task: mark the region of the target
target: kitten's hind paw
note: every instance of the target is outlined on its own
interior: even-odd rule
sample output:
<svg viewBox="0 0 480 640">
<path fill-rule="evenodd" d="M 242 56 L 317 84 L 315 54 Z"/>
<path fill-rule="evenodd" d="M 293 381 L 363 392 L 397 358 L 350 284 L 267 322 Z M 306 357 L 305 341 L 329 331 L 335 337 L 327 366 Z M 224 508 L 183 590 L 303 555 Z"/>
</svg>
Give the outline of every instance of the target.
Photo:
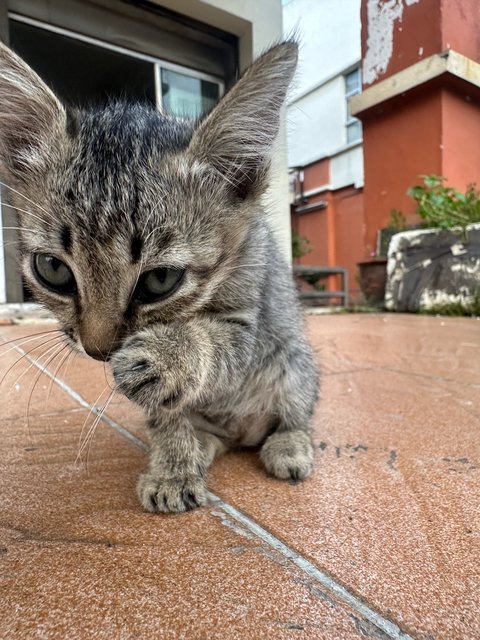
<svg viewBox="0 0 480 640">
<path fill-rule="evenodd" d="M 140 475 L 137 486 L 137 493 L 143 506 L 147 511 L 154 512 L 183 512 L 191 510 L 205 504 L 206 500 L 206 488 L 204 480 L 201 476 L 190 475 L 185 477 L 165 479 L 148 473 Z"/>
<path fill-rule="evenodd" d="M 312 473 L 313 469 L 314 450 L 308 433 L 301 431 L 285 431 L 283 432 L 275 432 L 268 437 L 261 449 L 260 453 L 260 457 L 265 466 L 266 470 L 272 475 L 280 479 L 300 481 L 304 479 Z"/>
</svg>

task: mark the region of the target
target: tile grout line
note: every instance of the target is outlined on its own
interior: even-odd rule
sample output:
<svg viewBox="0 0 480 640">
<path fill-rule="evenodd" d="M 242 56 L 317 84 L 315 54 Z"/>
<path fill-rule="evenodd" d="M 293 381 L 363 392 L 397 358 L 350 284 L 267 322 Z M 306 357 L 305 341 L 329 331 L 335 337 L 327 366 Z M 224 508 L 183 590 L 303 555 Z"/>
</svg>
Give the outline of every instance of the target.
<svg viewBox="0 0 480 640">
<path fill-rule="evenodd" d="M 475 382 L 468 382 L 468 381 L 460 383 L 455 379 L 442 376 L 419 372 L 414 372 L 402 369 L 399 369 L 388 366 L 371 365 L 371 366 L 358 369 L 354 369 L 346 371 L 341 371 L 324 374 L 325 377 L 346 374 L 353 374 L 366 371 L 395 373 L 399 375 L 416 377 L 437 382 L 444 382 L 448 383 L 452 382 L 464 385 L 465 386 L 477 388 L 479 385 Z"/>
<path fill-rule="evenodd" d="M 411 636 L 401 630 L 396 624 L 384 617 L 366 604 L 327 574 L 245 514 L 208 490 L 208 497 L 214 504 L 276 551 L 286 557 L 302 571 L 359 613 L 387 635 L 394 640 L 414 640 Z M 13 343 L 13 348 L 22 355 L 52 380 L 64 391 L 79 403 L 83 408 L 88 409 L 119 434 L 136 446 L 144 451 L 148 451 L 148 445 L 114 420 L 103 414 L 101 410 L 87 401 L 64 381 L 53 374 L 40 362 L 30 356 L 19 346 Z"/>
<path fill-rule="evenodd" d="M 88 409 L 97 417 L 104 411 L 91 404 L 81 396 L 73 389 L 61 379 L 51 373 L 41 362 L 30 356 L 20 347 L 15 344 L 12 346 L 16 351 L 24 355 L 28 361 L 29 361 L 39 369 L 59 386 L 63 390 L 80 404 L 83 408 Z M 148 445 L 106 415 L 102 415 L 100 419 L 105 422 L 112 428 L 128 440 L 143 450 L 148 451 Z"/>
<path fill-rule="evenodd" d="M 414 640 L 411 636 L 404 632 L 395 624 L 365 604 L 361 599 L 351 593 L 347 589 L 300 554 L 279 539 L 249 517 L 211 492 L 208 492 L 211 499 L 216 505 L 275 550 L 283 555 L 310 577 L 351 607 L 385 633 L 389 637 L 396 640 Z"/>
</svg>

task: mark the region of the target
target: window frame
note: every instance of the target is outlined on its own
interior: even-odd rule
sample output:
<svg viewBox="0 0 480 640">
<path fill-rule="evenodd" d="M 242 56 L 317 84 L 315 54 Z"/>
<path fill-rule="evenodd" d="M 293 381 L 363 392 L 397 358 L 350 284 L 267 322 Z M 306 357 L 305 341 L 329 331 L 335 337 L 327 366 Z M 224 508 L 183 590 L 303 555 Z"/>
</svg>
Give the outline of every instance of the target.
<svg viewBox="0 0 480 640">
<path fill-rule="evenodd" d="M 346 120 L 345 124 L 346 140 L 346 144 L 355 144 L 363 141 L 363 130 L 361 121 L 357 118 L 349 114 L 349 99 L 355 95 L 358 95 L 362 90 L 362 86 L 361 67 L 358 66 L 343 74 L 345 92 L 346 108 Z M 352 125 L 357 125 L 357 122 L 360 126 L 360 133 L 359 137 L 353 140 L 348 140 L 348 132 Z M 347 77 L 356 72 L 358 79 L 357 85 L 353 89 L 347 90 Z"/>
<path fill-rule="evenodd" d="M 156 108 L 162 111 L 163 105 L 163 99 L 161 89 L 161 69 L 163 68 L 192 77 L 219 85 L 219 98 L 221 98 L 225 91 L 225 84 L 222 79 L 216 76 L 174 63 L 130 49 L 109 43 L 102 40 L 60 27 L 32 18 L 13 12 L 8 12 L 8 19 L 19 22 L 48 31 L 119 53 L 126 56 L 135 58 L 152 63 L 152 68 L 155 90 Z"/>
</svg>

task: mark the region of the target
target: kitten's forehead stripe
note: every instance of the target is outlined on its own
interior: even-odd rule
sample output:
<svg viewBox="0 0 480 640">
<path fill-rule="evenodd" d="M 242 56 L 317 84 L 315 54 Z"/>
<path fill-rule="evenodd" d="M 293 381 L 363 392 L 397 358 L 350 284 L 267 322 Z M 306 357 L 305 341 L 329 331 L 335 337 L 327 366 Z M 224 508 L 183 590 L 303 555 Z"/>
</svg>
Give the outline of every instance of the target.
<svg viewBox="0 0 480 640">
<path fill-rule="evenodd" d="M 62 227 L 61 234 L 61 242 L 64 249 L 66 253 L 70 253 L 72 246 L 72 236 L 70 226 L 69 228 L 66 224 Z"/>
<path fill-rule="evenodd" d="M 130 212 L 130 216 L 133 223 L 137 218 L 139 214 L 139 206 L 140 200 L 139 189 L 138 184 L 134 183 L 132 186 L 133 190 L 133 199 L 132 208 Z"/>
<path fill-rule="evenodd" d="M 78 130 L 71 143 L 65 165 L 64 187 L 67 201 L 75 206 L 75 215 L 80 217 L 89 234 L 95 238 L 112 236 L 118 230 L 119 222 L 135 230 L 135 235 L 139 234 L 138 220 L 144 220 L 151 204 L 148 197 L 152 191 L 151 180 L 166 156 L 174 155 L 186 148 L 191 140 L 194 123 L 170 117 L 147 105 L 111 101 L 106 108 L 97 108 L 75 114 Z"/>
<path fill-rule="evenodd" d="M 131 240 L 131 254 L 133 263 L 137 263 L 141 257 L 141 253 L 143 246 L 143 239 L 139 236 L 134 236 Z"/>
</svg>

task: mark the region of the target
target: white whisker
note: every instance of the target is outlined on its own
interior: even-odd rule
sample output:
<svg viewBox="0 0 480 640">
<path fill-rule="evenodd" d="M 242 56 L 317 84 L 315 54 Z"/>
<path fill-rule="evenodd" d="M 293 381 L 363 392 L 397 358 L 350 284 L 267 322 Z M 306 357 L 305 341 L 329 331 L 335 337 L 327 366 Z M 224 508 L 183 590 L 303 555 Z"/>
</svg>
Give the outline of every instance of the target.
<svg viewBox="0 0 480 640">
<path fill-rule="evenodd" d="M 86 461 L 86 466 L 88 470 L 88 466 L 89 460 L 91 447 L 93 440 L 94 435 L 97 427 L 104 415 L 113 397 L 114 397 L 115 391 L 113 390 L 110 395 L 97 417 L 95 422 L 91 430 L 91 434 L 89 438 L 89 445 L 87 450 Z"/>
<path fill-rule="evenodd" d="M 40 344 L 33 347 L 23 354 L 9 367 L 0 380 L 0 386 L 2 385 L 5 379 L 13 368 L 22 360 L 29 355 L 34 351 L 39 348 L 55 340 L 56 340 L 58 345 L 58 341 L 62 339 L 62 336 L 55 336 L 50 339 L 45 341 Z M 11 387 L 13 388 L 17 383 L 16 383 Z M 17 350 L 14 346 L 13 349 Z"/>
<path fill-rule="evenodd" d="M 45 213 L 53 218 L 52 214 L 49 212 L 44 208 L 23 194 L 5 183 L 1 181 L 0 180 L 0 185 L 6 188 L 15 193 L 29 202 Z"/>
<path fill-rule="evenodd" d="M 81 429 L 79 436 L 78 443 L 79 447 L 76 459 L 75 464 L 79 463 L 81 459 L 83 436 L 84 431 L 89 419 L 92 414 L 96 414 L 97 410 L 97 404 L 100 399 L 108 388 L 108 385 L 104 387 L 104 388 L 91 406 L 90 410 L 86 417 Z"/>
<path fill-rule="evenodd" d="M 42 338 L 46 335 L 54 332 L 59 333 L 63 332 L 60 330 L 51 330 L 32 335 L 26 336 L 20 341 L 16 338 L 4 342 L 0 344 L 0 348 L 4 346 L 7 346 L 12 343 L 15 343 L 13 347 L 11 347 L 6 351 L 0 353 L 0 358 L 6 355 L 13 350 L 17 350 L 17 347 L 22 346 L 37 339 Z M 60 337 L 59 335 L 54 337 Z"/>
<path fill-rule="evenodd" d="M 51 377 L 48 391 L 45 402 L 45 411 L 47 408 L 48 404 L 52 390 L 53 384 L 56 380 L 56 377 L 59 373 L 62 366 L 73 352 L 69 348 L 66 354 L 60 361 L 60 363 L 57 368 L 54 372 L 52 377 Z M 66 343 L 65 347 L 69 347 L 68 343 Z"/>
<path fill-rule="evenodd" d="M 38 363 L 42 364 L 39 358 L 40 358 L 51 352 L 51 350 L 56 348 L 62 340 L 61 338 L 54 338 L 51 340 L 58 340 L 54 344 L 50 346 L 47 350 L 38 356 L 30 364 L 22 373 L 17 379 L 11 387 L 9 392 L 13 389 L 28 372 L 32 367 L 37 365 Z M 34 347 L 33 349 L 23 355 L 20 359 L 16 361 L 13 366 L 18 362 L 28 355 L 38 347 Z M 38 346 L 43 346 L 42 344 Z"/>
<path fill-rule="evenodd" d="M 44 224 L 45 224 L 45 219 L 40 217 L 33 213 L 15 206 L 2 202 L 2 206 L 8 207 L 15 210 L 30 216 L 38 220 Z M 50 225 L 53 229 L 53 224 L 50 223 Z"/>
<path fill-rule="evenodd" d="M 89 428 L 83 440 L 80 445 L 75 462 L 76 465 L 81 461 L 82 453 L 92 439 L 95 431 L 109 404 L 113 397 L 115 392 L 111 391 L 106 401 L 99 410 L 94 404 L 82 428 L 82 436 L 87 420 L 93 411 L 97 414 L 92 424 Z M 85 465 L 88 470 L 88 462 L 90 447 L 88 448 Z M 107 388 L 106 386 L 96 401 L 101 397 Z"/>
<path fill-rule="evenodd" d="M 15 230 L 29 232 L 33 233 L 37 235 L 42 235 L 48 237 L 48 233 L 44 232 L 34 229 L 32 229 L 24 227 L 10 226 L 3 226 L 2 229 L 5 230 Z"/>
<path fill-rule="evenodd" d="M 39 369 L 34 381 L 30 392 L 28 401 L 27 406 L 27 414 L 26 414 L 28 433 L 31 434 L 30 421 L 30 407 L 33 394 L 38 381 L 46 368 L 66 347 L 65 343 L 62 345 L 53 345 L 59 347 L 46 361 L 42 363 L 38 358 L 36 363 L 40 363 L 44 369 Z"/>
</svg>

